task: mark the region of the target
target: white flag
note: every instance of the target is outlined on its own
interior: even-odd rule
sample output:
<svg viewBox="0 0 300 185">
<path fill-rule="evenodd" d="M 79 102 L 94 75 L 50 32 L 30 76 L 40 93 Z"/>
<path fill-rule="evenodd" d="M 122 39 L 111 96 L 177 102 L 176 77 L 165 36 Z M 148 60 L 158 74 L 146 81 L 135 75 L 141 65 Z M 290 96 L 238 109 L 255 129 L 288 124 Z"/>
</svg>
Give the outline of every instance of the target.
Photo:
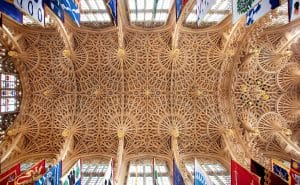
<svg viewBox="0 0 300 185">
<path fill-rule="evenodd" d="M 14 0 L 14 3 L 15 7 L 16 7 L 27 14 L 28 15 L 32 17 L 36 22 L 43 26 L 44 26 L 45 22 L 44 13 L 44 7 L 43 0 Z"/>
<path fill-rule="evenodd" d="M 216 2 L 216 0 L 197 0 L 196 13 L 197 11 L 197 23 L 199 24 L 204 18 L 207 13 L 212 7 Z"/>
<path fill-rule="evenodd" d="M 257 4 L 260 0 L 232 0 L 232 23 L 235 24 L 242 16 L 246 15 L 246 14 L 253 6 Z"/>
<path fill-rule="evenodd" d="M 300 9 L 299 5 L 300 7 L 300 0 L 288 0 L 289 12 L 289 21 L 292 21 L 297 19 L 300 18 L 300 12 L 299 7 Z"/>
<path fill-rule="evenodd" d="M 247 26 L 251 25 L 256 21 L 267 14 L 268 13 L 273 9 L 278 8 L 276 7 L 280 6 L 280 0 L 263 0 L 260 2 L 252 8 L 249 11 L 246 15 L 246 24 Z"/>
<path fill-rule="evenodd" d="M 109 165 L 105 174 L 104 177 L 102 184 L 103 185 L 113 185 L 113 162 L 111 158 Z"/>
<path fill-rule="evenodd" d="M 209 178 L 200 165 L 196 159 L 195 160 L 195 179 L 194 177 L 195 183 L 193 184 L 198 185 L 213 185 L 213 184 L 210 180 Z"/>
</svg>

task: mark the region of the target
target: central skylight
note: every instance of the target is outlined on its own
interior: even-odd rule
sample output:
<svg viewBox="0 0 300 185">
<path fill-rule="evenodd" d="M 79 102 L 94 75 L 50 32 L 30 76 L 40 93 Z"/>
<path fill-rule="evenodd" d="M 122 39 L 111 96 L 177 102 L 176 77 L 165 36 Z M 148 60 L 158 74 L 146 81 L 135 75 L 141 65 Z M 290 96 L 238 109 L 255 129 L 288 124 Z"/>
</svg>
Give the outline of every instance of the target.
<svg viewBox="0 0 300 185">
<path fill-rule="evenodd" d="M 154 0 L 127 0 L 127 4 L 129 15 L 129 19 L 132 24 L 141 26 L 146 27 L 153 27 L 160 26 L 166 24 L 166 23 L 168 19 L 170 10 L 171 6 L 172 8 L 173 0 L 158 0 L 158 2 L 155 11 L 155 7 Z"/>
</svg>

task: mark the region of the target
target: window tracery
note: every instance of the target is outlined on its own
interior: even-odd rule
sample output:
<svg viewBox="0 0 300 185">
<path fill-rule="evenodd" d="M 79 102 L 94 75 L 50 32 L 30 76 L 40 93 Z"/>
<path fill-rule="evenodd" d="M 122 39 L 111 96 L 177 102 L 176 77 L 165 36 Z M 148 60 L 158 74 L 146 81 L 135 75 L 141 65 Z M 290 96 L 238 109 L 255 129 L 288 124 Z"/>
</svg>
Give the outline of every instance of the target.
<svg viewBox="0 0 300 185">
<path fill-rule="evenodd" d="M 82 184 L 84 185 L 88 185 L 103 184 L 104 176 L 107 170 L 109 165 L 109 161 L 91 161 L 83 160 L 82 165 Z"/>
<path fill-rule="evenodd" d="M 170 175 L 170 171 L 168 167 L 166 162 L 162 160 L 155 160 L 155 165 L 153 165 L 153 159 L 143 159 L 139 160 L 136 160 L 130 161 L 128 166 L 127 185 L 143 184 L 146 185 L 153 185 L 154 167 L 158 174 L 157 176 L 157 180 L 159 184 L 167 185 L 171 185 Z"/>
<path fill-rule="evenodd" d="M 7 51 L 1 43 L 0 46 L 0 78 L 1 82 L 0 89 L 1 94 L 0 95 L 0 143 L 4 137 L 7 130 L 14 121 L 18 113 L 20 105 L 21 93 L 21 86 L 18 74 L 13 62 L 12 61 L 8 56 L 7 58 Z"/>
</svg>

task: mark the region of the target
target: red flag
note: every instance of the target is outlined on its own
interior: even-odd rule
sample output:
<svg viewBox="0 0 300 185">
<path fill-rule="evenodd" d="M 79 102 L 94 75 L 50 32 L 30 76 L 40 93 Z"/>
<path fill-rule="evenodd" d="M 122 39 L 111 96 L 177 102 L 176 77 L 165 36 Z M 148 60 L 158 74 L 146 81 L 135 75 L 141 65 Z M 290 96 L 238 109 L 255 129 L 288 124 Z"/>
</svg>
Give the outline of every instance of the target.
<svg viewBox="0 0 300 185">
<path fill-rule="evenodd" d="M 300 173 L 291 168 L 290 171 L 291 181 L 291 185 L 299 185 L 300 183 Z"/>
<path fill-rule="evenodd" d="M 187 0 L 182 0 L 183 4 L 183 6 L 189 1 Z"/>
<path fill-rule="evenodd" d="M 27 172 L 23 173 L 19 176 L 16 178 L 15 185 L 30 184 L 34 184 L 34 181 L 36 181 L 40 179 L 43 175 L 44 174 L 46 169 L 45 168 L 45 160 L 42 160 L 30 168 Z"/>
<path fill-rule="evenodd" d="M 244 168 L 236 162 L 233 160 L 231 160 L 231 185 L 260 185 L 260 179 L 258 176 Z"/>
<path fill-rule="evenodd" d="M 20 175 L 20 163 L 17 164 L 4 173 L 3 172 L 0 176 L 0 185 L 14 185 L 14 181 L 17 176 Z"/>
</svg>

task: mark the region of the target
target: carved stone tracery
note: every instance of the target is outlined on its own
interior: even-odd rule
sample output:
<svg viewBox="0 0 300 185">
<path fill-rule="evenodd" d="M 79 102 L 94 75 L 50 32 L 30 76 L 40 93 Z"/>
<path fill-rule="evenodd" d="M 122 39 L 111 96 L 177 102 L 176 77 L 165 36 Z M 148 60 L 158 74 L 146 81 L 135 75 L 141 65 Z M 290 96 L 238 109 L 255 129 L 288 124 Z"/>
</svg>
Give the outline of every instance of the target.
<svg viewBox="0 0 300 185">
<path fill-rule="evenodd" d="M 71 161 L 80 156 L 112 156 L 118 159 L 117 170 L 121 174 L 122 160 L 138 155 L 157 155 L 171 158 L 174 154 L 180 164 L 182 160 L 181 155 L 199 155 L 209 153 L 235 159 L 245 164 L 252 158 L 264 159 L 260 152 L 268 154 L 273 152 L 277 154 L 281 149 L 292 155 L 296 155 L 297 143 L 292 142 L 291 138 L 275 135 L 285 128 L 284 133 L 293 135 L 299 128 L 299 106 L 290 102 L 298 102 L 298 97 L 286 91 L 297 88 L 297 73 L 290 73 L 289 66 L 298 62 L 297 56 L 292 56 L 284 34 L 290 30 L 268 31 L 267 27 L 254 27 L 246 29 L 241 21 L 232 28 L 227 20 L 218 26 L 219 30 L 210 28 L 200 31 L 180 27 L 178 31 L 176 48 L 172 48 L 172 25 L 159 30 L 149 31 L 123 27 L 124 33 L 122 47 L 118 44 L 118 29 L 108 28 L 101 31 L 74 28 L 72 35 L 74 50 L 70 53 L 64 49 L 66 42 L 56 30 L 43 31 L 23 28 L 22 45 L 27 46 L 19 59 L 23 64 L 23 82 L 26 94 L 20 114 L 13 127 L 23 136 L 17 135 L 19 142 L 11 145 L 18 145 L 18 151 L 12 153 L 8 163 L 23 156 L 42 153 Z M 276 130 L 274 122 L 264 121 L 271 112 L 288 120 L 277 122 L 285 125 Z M 276 143 L 280 143 L 280 148 L 276 147 Z M 4 150 L 10 148 L 6 145 Z"/>
</svg>

